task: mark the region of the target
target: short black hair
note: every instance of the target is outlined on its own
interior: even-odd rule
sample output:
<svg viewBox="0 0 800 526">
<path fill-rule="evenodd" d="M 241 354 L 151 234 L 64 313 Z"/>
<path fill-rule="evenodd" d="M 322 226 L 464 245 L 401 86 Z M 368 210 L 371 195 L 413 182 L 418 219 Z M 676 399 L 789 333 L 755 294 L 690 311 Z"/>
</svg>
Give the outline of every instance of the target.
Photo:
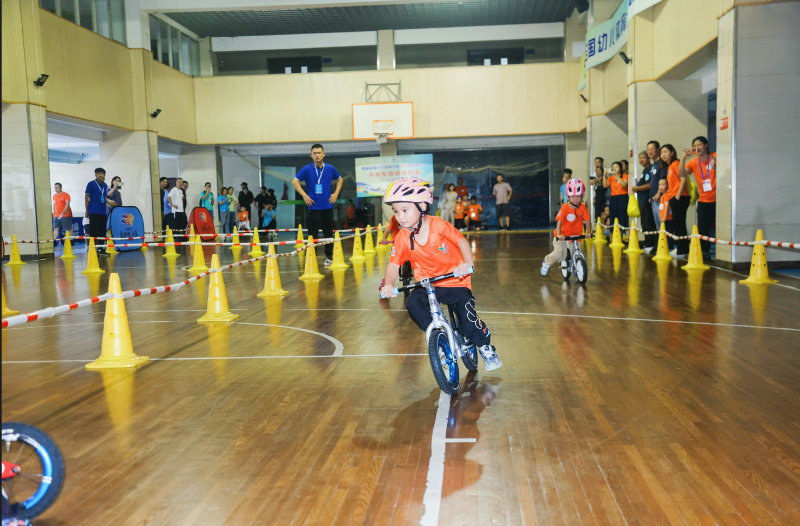
<svg viewBox="0 0 800 526">
<path fill-rule="evenodd" d="M 321 144 L 317 143 L 315 143 L 311 148 L 312 151 L 317 148 L 322 149 L 324 153 L 324 148 Z"/>
<path fill-rule="evenodd" d="M 100 173 L 106 174 L 106 173 L 105 169 L 104 169 L 100 167 L 96 168 L 94 172 L 95 174 Z"/>
<path fill-rule="evenodd" d="M 564 173 L 569 174 L 571 176 L 573 173 L 572 169 L 566 168 L 564 169 Z"/>
<path fill-rule="evenodd" d="M 702 136 L 699 136 L 692 140 L 692 145 L 695 141 L 699 141 L 706 146 L 710 145 L 706 137 Z"/>
<path fill-rule="evenodd" d="M 62 186 L 61 183 L 57 182 L 53 185 L 56 186 L 60 186 L 60 187 Z"/>
<path fill-rule="evenodd" d="M 266 190 L 266 187 L 265 186 L 261 186 L 260 189 L 262 190 Z"/>
<path fill-rule="evenodd" d="M 211 183 L 210 182 L 206 182 L 204 186 L 206 185 L 211 186 Z"/>
<path fill-rule="evenodd" d="M 160 177 L 159 182 L 163 181 L 167 181 L 169 180 L 165 177 Z"/>
<path fill-rule="evenodd" d="M 266 192 L 270 193 L 274 193 L 274 189 L 270 188 L 266 190 L 268 191 Z"/>
<path fill-rule="evenodd" d="M 604 162 L 604 159 L 601 157 L 597 157 L 594 159 L 595 161 L 599 159 L 602 162 Z"/>
<path fill-rule="evenodd" d="M 648 146 L 652 144 L 656 147 L 657 150 L 660 150 L 661 148 L 660 142 L 656 140 L 652 140 L 648 142 L 647 145 Z"/>
</svg>

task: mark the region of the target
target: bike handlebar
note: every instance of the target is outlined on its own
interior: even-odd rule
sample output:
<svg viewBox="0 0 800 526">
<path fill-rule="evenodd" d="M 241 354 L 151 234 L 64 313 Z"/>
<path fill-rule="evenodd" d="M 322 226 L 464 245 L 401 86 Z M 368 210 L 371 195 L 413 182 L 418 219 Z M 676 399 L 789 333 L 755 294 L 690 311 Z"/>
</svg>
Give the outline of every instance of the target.
<svg viewBox="0 0 800 526">
<path fill-rule="evenodd" d="M 585 235 L 578 235 L 576 236 L 568 236 L 563 240 L 578 240 L 585 239 L 588 237 Z"/>
<path fill-rule="evenodd" d="M 420 282 L 398 288 L 396 286 L 393 290 L 393 295 L 396 295 L 406 290 L 412 290 L 418 288 L 422 286 Z M 436 282 L 454 277 L 461 277 L 463 276 L 457 275 L 453 272 L 447 274 L 429 279 L 429 282 L 433 283 Z M 466 274 L 467 275 L 474 273 L 474 267 L 470 266 Z M 388 299 L 381 291 L 380 296 L 383 299 Z"/>
</svg>

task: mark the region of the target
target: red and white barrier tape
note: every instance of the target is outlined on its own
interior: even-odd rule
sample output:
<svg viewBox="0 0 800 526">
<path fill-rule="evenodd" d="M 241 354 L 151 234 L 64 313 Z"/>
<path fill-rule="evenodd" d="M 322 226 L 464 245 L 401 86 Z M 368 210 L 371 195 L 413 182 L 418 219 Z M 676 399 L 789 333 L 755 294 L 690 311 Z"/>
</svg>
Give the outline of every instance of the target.
<svg viewBox="0 0 800 526">
<path fill-rule="evenodd" d="M 738 246 L 752 246 L 761 245 L 773 247 L 796 249 L 800 249 L 800 244 L 796 243 L 779 242 L 766 240 L 758 241 L 733 241 L 723 240 L 707 236 L 690 234 L 685 236 L 677 236 L 669 232 L 665 232 L 666 235 L 676 240 L 680 240 L 696 238 L 719 244 Z M 660 231 L 644 231 L 637 227 L 625 227 L 620 224 L 620 230 L 635 230 L 645 235 L 655 234 L 656 235 L 660 234 Z"/>
<path fill-rule="evenodd" d="M 117 295 L 109 293 L 68 304 L 43 309 L 26 314 L 22 314 L 8 317 L 2 320 L 2 329 L 25 324 L 42 319 L 51 318 L 59 314 L 111 299 L 124 299 L 166 292 L 176 291 L 215 272 L 219 272 L 269 258 L 280 258 L 293 256 L 307 249 L 326 245 L 334 242 L 334 240 L 328 240 L 301 248 L 285 253 L 273 255 L 268 254 L 223 266 L 219 269 L 211 269 L 180 282 L 174 284 L 142 289 L 136 289 L 125 291 Z M 353 239 L 355 235 L 340 239 Z"/>
</svg>

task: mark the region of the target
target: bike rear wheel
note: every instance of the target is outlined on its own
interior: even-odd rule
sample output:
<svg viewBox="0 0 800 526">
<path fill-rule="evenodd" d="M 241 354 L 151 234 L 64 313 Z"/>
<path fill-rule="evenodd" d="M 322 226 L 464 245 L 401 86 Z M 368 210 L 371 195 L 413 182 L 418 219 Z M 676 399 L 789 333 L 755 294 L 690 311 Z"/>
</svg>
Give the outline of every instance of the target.
<svg viewBox="0 0 800 526">
<path fill-rule="evenodd" d="M 3 491 L 8 500 L 12 517 L 20 519 L 32 519 L 43 513 L 56 499 L 62 488 L 65 474 L 62 454 L 55 443 L 46 433 L 30 425 L 12 422 L 2 423 L 2 438 L 3 444 L 2 461 L 18 465 L 20 469 L 18 475 L 2 480 Z"/>
<path fill-rule="evenodd" d="M 582 254 L 577 254 L 574 261 L 574 270 L 576 278 L 580 284 L 585 284 L 588 278 L 588 266 L 584 257 Z"/>
<path fill-rule="evenodd" d="M 570 279 L 571 273 L 568 262 L 567 261 L 563 261 L 560 268 L 563 278 L 567 281 Z"/>
<path fill-rule="evenodd" d="M 473 371 L 478 369 L 478 363 L 477 346 L 472 344 L 461 358 L 464 365 L 468 370 Z M 456 336 L 456 341 L 468 345 L 469 341 L 465 336 L 464 338 L 458 318 L 455 313 L 454 309 L 448 306 L 451 326 Z"/>
<path fill-rule="evenodd" d="M 442 391 L 450 395 L 457 393 L 459 386 L 459 374 L 457 358 L 450 346 L 447 334 L 443 329 L 434 329 L 431 333 L 428 343 L 428 350 L 432 368 L 436 380 Z"/>
</svg>

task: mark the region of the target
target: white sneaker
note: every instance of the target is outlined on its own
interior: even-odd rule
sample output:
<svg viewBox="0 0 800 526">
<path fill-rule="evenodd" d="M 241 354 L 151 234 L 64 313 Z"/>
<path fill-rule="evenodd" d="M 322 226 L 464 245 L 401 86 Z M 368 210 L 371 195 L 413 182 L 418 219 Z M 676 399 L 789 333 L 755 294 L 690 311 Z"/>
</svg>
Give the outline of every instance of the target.
<svg viewBox="0 0 800 526">
<path fill-rule="evenodd" d="M 490 345 L 486 345 L 479 348 L 479 352 L 481 356 L 484 361 L 485 366 L 485 370 L 488 372 L 495 370 L 501 367 L 502 363 L 499 358 L 497 354 L 494 346 Z"/>
<path fill-rule="evenodd" d="M 653 250 L 653 247 L 647 247 L 643 249 L 644 253 L 651 254 Z"/>
<path fill-rule="evenodd" d="M 542 276 L 547 276 L 548 271 L 550 266 L 543 262 L 541 267 L 540 272 Z"/>
<path fill-rule="evenodd" d="M 324 267 L 328 267 L 333 264 L 333 261 L 331 259 L 327 258 L 326 259 L 324 262 Z"/>
<path fill-rule="evenodd" d="M 669 252 L 669 255 L 675 257 L 677 256 L 677 247 Z"/>
</svg>

